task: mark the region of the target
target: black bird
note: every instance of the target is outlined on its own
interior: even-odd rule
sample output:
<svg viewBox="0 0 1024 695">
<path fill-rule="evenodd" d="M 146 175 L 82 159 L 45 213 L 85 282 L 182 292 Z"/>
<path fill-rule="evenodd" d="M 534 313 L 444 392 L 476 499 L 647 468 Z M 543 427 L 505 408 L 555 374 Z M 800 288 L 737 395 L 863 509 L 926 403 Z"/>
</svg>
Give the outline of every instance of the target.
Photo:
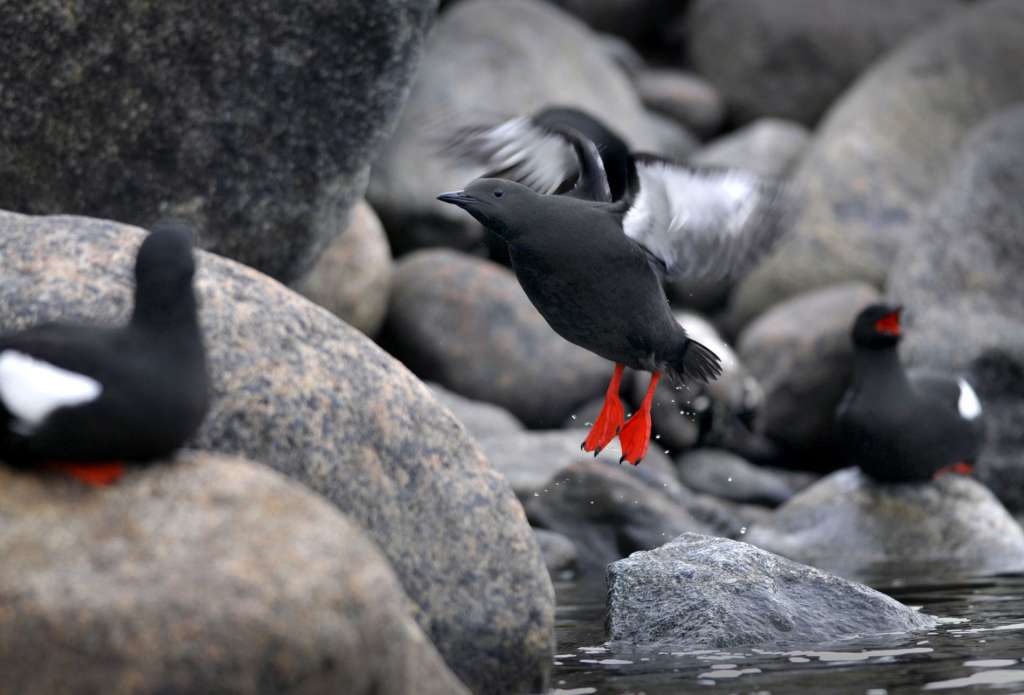
<svg viewBox="0 0 1024 695">
<path fill-rule="evenodd" d="M 905 371 L 898 358 L 897 346 L 901 338 L 900 307 L 877 304 L 864 308 L 851 327 L 856 360 L 852 381 L 837 410 L 836 422 L 839 441 L 851 461 L 874 479 L 886 482 L 925 481 L 946 472 L 969 474 L 983 444 L 984 424 L 981 405 L 975 391 L 965 379 L 924 370 Z"/>
<path fill-rule="evenodd" d="M 177 223 L 160 223 L 143 241 L 136 257 L 134 308 L 129 324 L 117 328 L 51 323 L 0 337 L 0 458 L 14 466 L 59 469 L 91 485 L 107 485 L 122 476 L 124 462 L 144 462 L 166 457 L 183 444 L 200 426 L 208 408 L 209 382 L 193 284 L 194 266 L 191 230 Z"/>
<path fill-rule="evenodd" d="M 756 210 L 750 181 L 732 175 L 703 187 L 701 195 L 670 197 L 676 171 L 667 164 L 652 168 L 652 177 L 614 203 L 596 146 L 577 132 L 565 131 L 579 161 L 576 187 L 566 195 L 544 195 L 516 182 L 492 178 L 477 179 L 463 191 L 440 195 L 439 199 L 463 208 L 508 244 L 513 269 L 529 298 L 554 330 L 564 338 L 616 363 L 602 411 L 582 448 L 598 452 L 620 432 L 624 459 L 636 465 L 645 454 L 651 427 L 650 406 L 657 383 L 664 372 L 677 383 L 685 379 L 709 380 L 720 374 L 719 359 L 710 349 L 690 338 L 674 318 L 661 285 L 660 273 L 706 274 L 727 273 L 754 255 L 754 247 L 777 235 L 773 226 L 753 224 Z M 625 425 L 618 389 L 624 366 L 654 373 L 639 411 Z"/>
</svg>

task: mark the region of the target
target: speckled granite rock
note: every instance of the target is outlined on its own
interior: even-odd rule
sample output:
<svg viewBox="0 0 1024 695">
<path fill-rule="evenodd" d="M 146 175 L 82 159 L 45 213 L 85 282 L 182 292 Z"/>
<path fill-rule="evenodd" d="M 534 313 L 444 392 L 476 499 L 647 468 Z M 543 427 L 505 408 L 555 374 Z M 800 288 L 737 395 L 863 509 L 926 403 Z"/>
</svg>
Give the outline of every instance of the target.
<svg viewBox="0 0 1024 695">
<path fill-rule="evenodd" d="M 511 271 L 496 264 L 447 250 L 427 250 L 408 255 L 397 265 L 388 316 L 381 339 L 387 349 L 424 380 L 432 380 L 464 396 L 503 406 L 529 427 L 554 427 L 561 423 L 575 407 L 605 390 L 613 368 L 607 361 L 564 340 L 553 331 L 529 301 Z"/>
<path fill-rule="evenodd" d="M 293 285 L 297 291 L 369 336 L 374 336 L 382 325 L 387 308 L 393 265 L 386 234 L 376 214 L 365 201 L 360 201 L 354 208 L 348 227 L 334 239 L 319 257 L 311 270 Z"/>
<path fill-rule="evenodd" d="M 475 691 L 519 691 L 541 688 L 550 669 L 554 592 L 521 507 L 504 479 L 490 467 L 458 422 L 432 398 L 428 389 L 358 331 L 255 270 L 210 254 L 199 254 L 198 286 L 213 383 L 213 406 L 195 444 L 206 450 L 241 454 L 264 463 L 320 492 L 365 529 L 386 555 L 416 608 L 415 616 L 457 675 Z M 11 330 L 49 319 L 123 321 L 130 306 L 131 269 L 141 232 L 112 222 L 73 217 L 29 217 L 0 212 L 0 330 Z"/>
<path fill-rule="evenodd" d="M 848 636 L 908 631 L 933 627 L 936 621 L 872 589 L 782 558 L 741 542 L 687 533 L 652 551 L 636 553 L 608 566 L 607 631 L 611 641 L 632 644 L 657 643 L 685 648 L 726 648 L 759 644 L 809 645 Z"/>
<path fill-rule="evenodd" d="M 393 129 L 418 63 L 424 38 L 437 6 L 437 0 L 356 0 L 344 3 L 256 1 L 239 3 L 198 4 L 184 0 L 167 0 L 159 3 L 101 0 L 73 5 L 31 0 L 3 5 L 4 55 L 0 70 L 4 93 L 0 108 L 0 208 L 36 213 L 68 210 L 141 224 L 170 213 L 202 223 L 202 245 L 290 282 L 302 273 L 343 226 L 349 210 L 363 194 L 372 157 Z"/>
<path fill-rule="evenodd" d="M 985 412 L 987 436 L 975 473 L 1014 511 L 1024 510 L 1024 302 L 1019 287 L 1024 258 L 1024 131 L 1024 108 L 1016 107 L 997 114 L 973 130 L 955 159 L 947 185 L 938 191 L 918 231 L 901 250 L 889 278 L 890 295 L 907 306 L 905 336 L 900 353 L 908 364 L 967 375 L 978 393 Z"/>
<path fill-rule="evenodd" d="M 733 314 L 740 325 L 783 298 L 816 287 L 857 278 L 881 287 L 901 244 L 913 232 L 926 204 L 947 176 L 959 144 L 970 129 L 991 114 L 1024 99 L 1024 71 L 1017 68 L 1024 60 L 1024 4 L 1012 0 L 971 3 L 968 10 L 955 12 L 913 38 L 873 66 L 834 106 L 816 131 L 811 146 L 794 173 L 793 182 L 801 192 L 803 203 L 792 233 L 770 257 L 741 282 L 733 298 Z M 885 14 L 904 4 L 879 0 Z"/>
<path fill-rule="evenodd" d="M 411 616 L 413 607 L 383 555 L 363 533 L 326 501 L 258 464 L 190 451 L 171 464 L 160 464 L 129 474 L 114 487 L 95 491 L 67 478 L 16 473 L 0 464 L 0 595 L 4 596 L 0 620 L 0 691 L 22 695 L 60 693 L 304 693 L 343 692 L 356 694 L 469 693 L 450 672 Z"/>
<path fill-rule="evenodd" d="M 884 567 L 899 569 L 905 577 L 915 564 L 935 563 L 956 571 L 983 574 L 1024 569 L 1024 532 L 988 489 L 976 481 L 957 475 L 947 475 L 934 482 L 895 485 L 876 483 L 855 468 L 839 470 L 794 496 L 767 521 L 752 527 L 745 538 L 748 542 L 791 558 L 845 574 L 873 573 Z M 932 564 L 928 572 L 933 575 L 937 568 Z"/>
</svg>

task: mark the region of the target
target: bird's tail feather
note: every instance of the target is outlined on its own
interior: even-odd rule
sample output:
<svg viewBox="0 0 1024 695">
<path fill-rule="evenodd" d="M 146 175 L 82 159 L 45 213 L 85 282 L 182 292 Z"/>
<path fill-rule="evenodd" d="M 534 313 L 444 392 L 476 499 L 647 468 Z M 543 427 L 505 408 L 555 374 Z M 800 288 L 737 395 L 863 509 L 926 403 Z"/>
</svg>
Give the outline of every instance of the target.
<svg viewBox="0 0 1024 695">
<path fill-rule="evenodd" d="M 696 380 L 706 383 L 718 377 L 722 371 L 719 357 L 710 349 L 701 343 L 688 338 L 685 342 L 677 357 L 668 367 L 668 374 L 672 381 L 681 385 L 686 382 Z"/>
</svg>

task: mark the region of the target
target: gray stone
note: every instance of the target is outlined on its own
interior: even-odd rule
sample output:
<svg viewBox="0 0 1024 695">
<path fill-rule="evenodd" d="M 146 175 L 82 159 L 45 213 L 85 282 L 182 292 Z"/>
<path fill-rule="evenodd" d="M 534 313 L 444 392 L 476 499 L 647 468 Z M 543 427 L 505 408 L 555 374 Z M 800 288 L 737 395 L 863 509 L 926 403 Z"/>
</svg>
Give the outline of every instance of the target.
<svg viewBox="0 0 1024 695">
<path fill-rule="evenodd" d="M 596 36 L 603 48 L 612 61 L 628 75 L 633 78 L 646 68 L 646 63 L 642 55 L 627 41 L 613 34 L 603 33 Z"/>
<path fill-rule="evenodd" d="M 544 529 L 534 529 L 534 533 L 549 572 L 554 576 L 561 576 L 570 575 L 575 571 L 577 553 L 575 545 L 570 539 L 560 534 Z"/>
<path fill-rule="evenodd" d="M 790 558 L 849 575 L 868 575 L 889 569 L 911 577 L 919 568 L 928 576 L 935 576 L 936 572 L 982 574 L 1024 570 L 1024 532 L 988 489 L 970 478 L 952 474 L 924 483 L 892 484 L 877 483 L 854 467 L 837 471 L 798 494 L 777 510 L 768 522 L 756 525 L 746 534 L 746 541 Z"/>
<path fill-rule="evenodd" d="M 786 117 L 812 126 L 836 98 L 874 60 L 918 30 L 960 5 L 954 0 L 905 0 L 895 3 L 884 0 L 696 0 L 685 18 L 686 40 L 690 62 L 722 91 L 736 117 L 745 122 L 763 116 Z"/>
<path fill-rule="evenodd" d="M 865 306 L 878 300 L 878 293 L 870 286 L 860 283 L 850 283 L 808 292 L 781 303 L 764 314 L 743 331 L 738 344 L 741 358 L 763 387 L 765 396 L 761 417 L 764 432 L 792 450 L 809 454 L 831 447 L 833 443 L 832 429 L 835 410 L 849 382 L 853 358 L 850 329 L 854 318 Z"/>
<path fill-rule="evenodd" d="M 341 3 L 307 1 L 282 4 L 271 0 L 198 6 L 185 0 L 148 3 L 113 0 L 68 5 L 34 0 L 2 4 L 0 22 L 5 28 L 4 59 L 0 65 L 0 208 L 40 214 L 66 209 L 143 225 L 167 214 L 192 219 L 202 227 L 201 246 L 254 266 L 288 283 L 301 275 L 345 224 L 347 216 L 364 192 L 371 160 L 392 131 L 418 65 L 424 38 L 437 6 L 436 0 L 363 0 Z"/>
<path fill-rule="evenodd" d="M 529 427 L 555 427 L 569 415 L 573 408 L 605 390 L 613 366 L 603 359 L 562 339 L 553 331 L 529 301 L 511 271 L 492 262 L 445 250 L 424 250 L 403 258 L 396 268 L 389 312 L 381 342 L 420 378 L 437 382 L 463 396 L 503 406 Z"/>
<path fill-rule="evenodd" d="M 430 383 L 429 386 L 435 399 L 448 408 L 476 440 L 480 441 L 490 436 L 510 434 L 521 431 L 524 427 L 512 414 L 500 407 L 487 403 L 466 398 L 446 389 L 438 384 Z"/>
<path fill-rule="evenodd" d="M 453 125 L 488 118 L 529 114 L 549 105 L 575 106 L 598 114 L 635 148 L 656 151 L 661 143 L 648 132 L 648 119 L 628 78 L 612 60 L 589 28 L 550 4 L 534 0 L 463 0 L 441 15 L 430 38 L 419 73 L 395 134 L 374 165 L 367 196 L 385 223 L 397 254 L 426 245 L 441 245 L 467 248 L 482 241 L 482 227 L 462 212 L 435 200 L 439 192 L 461 188 L 482 172 L 438 155 L 438 139 L 450 133 Z"/>
<path fill-rule="evenodd" d="M 803 203 L 792 232 L 779 248 L 740 284 L 732 300 L 736 323 L 745 323 L 772 304 L 807 289 L 858 278 L 882 287 L 901 242 L 911 235 L 924 208 L 946 177 L 958 147 L 968 130 L 989 115 L 1024 98 L 1024 72 L 1016 67 L 1024 61 L 1024 4 L 1012 0 L 978 3 L 923 32 L 871 68 L 829 113 L 793 176 L 794 185 L 801 191 Z M 887 13 L 904 4 L 883 2 Z"/>
<path fill-rule="evenodd" d="M 101 490 L 89 489 L 72 480 L 12 471 L 0 464 L 0 589 L 5 605 L 0 614 L 0 669 L 4 692 L 28 695 L 55 693 L 325 693 L 466 693 L 412 618 L 414 608 L 384 557 L 362 531 L 324 500 L 261 465 L 199 452 L 184 452 L 174 460 L 131 472 L 115 486 Z"/>
<path fill-rule="evenodd" d="M 658 34 L 663 26 L 668 23 L 680 12 L 681 4 L 675 0 L 553 0 L 555 4 L 586 22 L 597 30 L 616 34 L 641 45 L 649 38 Z"/>
<path fill-rule="evenodd" d="M 806 127 L 794 121 L 772 118 L 761 118 L 733 132 L 711 141 L 689 159 L 692 164 L 707 166 L 718 166 L 744 169 L 769 178 L 785 178 L 800 159 L 810 141 L 810 134 Z"/>
<path fill-rule="evenodd" d="M 721 129 L 725 116 L 725 107 L 721 97 L 715 88 L 696 75 L 682 71 L 662 68 L 645 70 L 636 77 L 635 86 L 644 105 L 677 121 L 699 136 L 706 137 L 713 135 Z"/>
<path fill-rule="evenodd" d="M 687 533 L 652 551 L 636 553 L 608 566 L 607 630 L 611 641 L 629 644 L 662 644 L 685 648 L 729 648 L 761 644 L 810 645 L 846 637 L 926 629 L 935 625 L 935 620 L 865 586 L 777 556 L 741 542 Z"/>
<path fill-rule="evenodd" d="M 678 475 L 681 482 L 690 489 L 736 502 L 776 507 L 816 480 L 817 476 L 809 473 L 757 466 L 728 451 L 712 449 L 697 449 L 686 453 L 677 460 Z"/>
<path fill-rule="evenodd" d="M 548 576 L 521 507 L 503 477 L 493 470 L 453 416 L 436 402 L 423 384 L 355 329 L 255 270 L 210 254 L 199 253 L 197 283 L 213 384 L 211 411 L 194 444 L 202 449 L 242 455 L 265 463 L 322 494 L 361 526 L 384 552 L 414 604 L 416 618 L 456 674 L 476 692 L 520 691 L 543 687 L 553 645 L 553 593 Z M 138 230 L 111 222 L 75 217 L 29 217 L 0 212 L 0 320 L 0 331 L 15 330 L 50 319 L 123 322 L 130 307 L 134 256 L 142 235 Z"/>
<path fill-rule="evenodd" d="M 938 191 L 916 233 L 908 239 L 892 268 L 889 281 L 889 293 L 907 307 L 902 357 L 910 365 L 967 375 L 982 401 L 987 425 L 987 441 L 976 469 L 977 475 L 1014 511 L 1024 510 L 1024 359 L 1024 303 L 1021 298 L 1020 277 L 1024 262 L 1024 138 L 1024 108 L 1017 107 L 1001 112 L 971 132 L 954 161 L 949 182 Z"/>
<path fill-rule="evenodd" d="M 666 158 L 678 161 L 684 161 L 700 147 L 700 141 L 679 122 L 669 117 L 654 111 L 648 111 L 645 116 L 647 134 L 656 144 L 654 152 Z"/>
<path fill-rule="evenodd" d="M 386 234 L 377 216 L 365 201 L 360 201 L 354 209 L 347 229 L 335 238 L 319 257 L 311 270 L 293 285 L 297 291 L 369 336 L 374 336 L 382 325 L 387 308 L 393 264 Z"/>
</svg>

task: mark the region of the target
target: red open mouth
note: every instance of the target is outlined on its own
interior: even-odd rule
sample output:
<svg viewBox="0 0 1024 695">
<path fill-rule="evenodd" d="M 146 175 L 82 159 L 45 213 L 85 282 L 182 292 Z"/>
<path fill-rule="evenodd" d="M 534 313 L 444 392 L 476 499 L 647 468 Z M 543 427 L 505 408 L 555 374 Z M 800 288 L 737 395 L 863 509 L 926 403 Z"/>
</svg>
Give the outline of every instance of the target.
<svg viewBox="0 0 1024 695">
<path fill-rule="evenodd" d="M 892 336 L 901 336 L 900 315 L 900 311 L 896 310 L 884 316 L 880 319 L 876 321 L 875 326 L 876 331 L 885 335 Z"/>
</svg>

